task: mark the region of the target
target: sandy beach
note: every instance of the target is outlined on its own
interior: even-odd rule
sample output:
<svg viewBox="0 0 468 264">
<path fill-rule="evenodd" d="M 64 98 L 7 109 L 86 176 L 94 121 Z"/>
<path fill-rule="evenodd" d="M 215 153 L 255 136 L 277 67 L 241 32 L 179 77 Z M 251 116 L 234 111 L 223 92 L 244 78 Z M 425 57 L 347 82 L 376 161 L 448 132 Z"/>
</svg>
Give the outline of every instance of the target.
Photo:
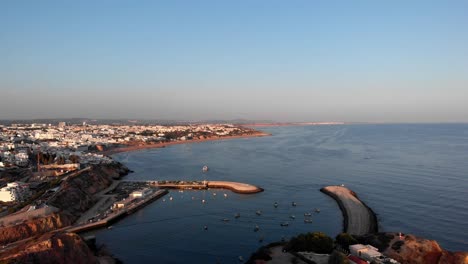
<svg viewBox="0 0 468 264">
<path fill-rule="evenodd" d="M 343 214 L 344 222 L 344 232 L 355 235 L 362 235 L 370 233 L 374 233 L 378 232 L 378 226 L 376 216 L 373 211 L 362 202 L 357 196 L 354 192 L 345 187 L 339 186 L 328 186 L 321 189 L 321 191 L 330 196 L 336 200 Z"/>
<path fill-rule="evenodd" d="M 258 137 L 271 136 L 271 134 L 262 132 L 255 133 L 242 135 L 228 136 L 217 136 L 209 137 L 202 139 L 194 139 L 192 140 L 163 142 L 152 144 L 130 145 L 118 147 L 106 150 L 98 153 L 106 155 L 112 155 L 118 153 L 126 152 L 135 151 L 146 149 L 157 148 L 162 148 L 167 146 L 183 144 L 188 144 L 199 143 L 209 141 L 214 141 L 234 139 L 245 138 L 251 138 Z"/>
</svg>

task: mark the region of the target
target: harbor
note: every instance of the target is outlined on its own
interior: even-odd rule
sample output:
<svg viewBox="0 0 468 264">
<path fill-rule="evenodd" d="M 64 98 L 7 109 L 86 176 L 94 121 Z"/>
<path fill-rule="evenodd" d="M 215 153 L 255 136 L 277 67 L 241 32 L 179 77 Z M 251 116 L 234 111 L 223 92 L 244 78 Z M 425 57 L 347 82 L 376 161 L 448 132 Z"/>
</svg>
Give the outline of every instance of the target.
<svg viewBox="0 0 468 264">
<path fill-rule="evenodd" d="M 78 233 L 108 226 L 122 218 L 140 209 L 146 205 L 164 196 L 170 192 L 166 189 L 204 189 L 228 189 L 236 193 L 245 194 L 251 194 L 263 191 L 261 188 L 248 184 L 236 182 L 218 181 L 115 181 L 110 188 L 106 189 L 102 194 L 99 194 L 99 200 L 94 207 L 90 209 L 72 226 L 64 229 L 66 231 Z"/>
</svg>

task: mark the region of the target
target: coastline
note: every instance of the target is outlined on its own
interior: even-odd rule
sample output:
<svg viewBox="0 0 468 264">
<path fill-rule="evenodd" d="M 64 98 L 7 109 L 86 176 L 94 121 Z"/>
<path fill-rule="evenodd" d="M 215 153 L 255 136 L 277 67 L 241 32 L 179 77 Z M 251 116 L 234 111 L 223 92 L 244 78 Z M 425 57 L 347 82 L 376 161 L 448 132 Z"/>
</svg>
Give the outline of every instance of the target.
<svg viewBox="0 0 468 264">
<path fill-rule="evenodd" d="M 163 148 L 167 146 L 175 145 L 186 144 L 200 143 L 208 141 L 217 141 L 234 139 L 262 137 L 271 136 L 271 134 L 263 132 L 255 132 L 257 133 L 229 136 L 215 136 L 209 137 L 202 139 L 193 139 L 193 140 L 162 142 L 154 144 L 136 145 L 128 145 L 98 152 L 100 154 L 106 155 L 108 156 L 119 153 L 135 151 L 146 149 L 159 148 Z"/>
<path fill-rule="evenodd" d="M 320 191 L 332 197 L 338 204 L 343 216 L 343 232 L 355 235 L 361 235 L 378 232 L 378 224 L 377 217 L 373 210 L 360 200 L 356 194 L 356 193 L 349 189 L 341 186 L 326 186 L 328 187 L 321 188 Z"/>
</svg>

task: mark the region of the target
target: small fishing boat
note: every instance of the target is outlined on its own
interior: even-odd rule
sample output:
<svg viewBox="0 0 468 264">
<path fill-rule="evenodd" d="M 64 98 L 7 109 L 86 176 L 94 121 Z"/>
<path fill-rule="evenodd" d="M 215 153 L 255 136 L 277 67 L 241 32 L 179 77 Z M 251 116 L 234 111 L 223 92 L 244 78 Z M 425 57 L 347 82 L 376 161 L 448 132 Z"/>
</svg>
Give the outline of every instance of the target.
<svg viewBox="0 0 468 264">
<path fill-rule="evenodd" d="M 114 226 L 110 226 L 106 229 L 112 229 L 113 227 Z"/>
<path fill-rule="evenodd" d="M 225 198 L 228 196 L 225 192 L 224 195 Z"/>
<path fill-rule="evenodd" d="M 208 230 L 208 228 L 205 224 L 204 229 L 204 230 Z"/>
<path fill-rule="evenodd" d="M 293 207 L 297 206 L 297 203 L 296 202 L 292 202 L 292 206 L 295 206 Z"/>
<path fill-rule="evenodd" d="M 240 262 L 243 262 L 244 260 L 245 259 L 241 256 L 238 257 L 238 258 Z"/>
<path fill-rule="evenodd" d="M 235 216 L 236 220 L 238 218 L 240 218 L 240 213 L 237 213 Z"/>
<path fill-rule="evenodd" d="M 223 218 L 222 221 L 224 222 L 228 222 L 231 221 L 227 218 Z"/>
<path fill-rule="evenodd" d="M 293 219 L 297 218 L 293 215 L 290 215 L 291 220 L 292 219 Z"/>
<path fill-rule="evenodd" d="M 202 170 L 203 172 L 207 172 L 209 170 L 208 166 L 204 165 L 206 166 L 203 166 Z"/>
<path fill-rule="evenodd" d="M 255 232 L 259 231 L 259 227 L 257 224 L 254 228 L 254 232 Z"/>
<path fill-rule="evenodd" d="M 256 215 L 260 216 L 261 214 L 262 216 L 262 212 L 259 210 L 257 210 L 256 213 Z"/>
<path fill-rule="evenodd" d="M 274 204 L 275 209 L 276 208 L 278 207 L 278 203 L 276 201 Z"/>
<path fill-rule="evenodd" d="M 304 213 L 304 216 L 307 217 L 311 216 L 313 214 L 309 213 Z"/>
<path fill-rule="evenodd" d="M 304 223 L 312 223 L 312 220 L 310 219 L 304 219 Z"/>
<path fill-rule="evenodd" d="M 281 225 L 280 226 L 284 227 L 289 226 L 289 223 L 287 222 L 283 222 L 279 224 Z"/>
<path fill-rule="evenodd" d="M 315 208 L 315 212 L 318 213 L 320 212 L 320 209 L 319 208 Z"/>
</svg>

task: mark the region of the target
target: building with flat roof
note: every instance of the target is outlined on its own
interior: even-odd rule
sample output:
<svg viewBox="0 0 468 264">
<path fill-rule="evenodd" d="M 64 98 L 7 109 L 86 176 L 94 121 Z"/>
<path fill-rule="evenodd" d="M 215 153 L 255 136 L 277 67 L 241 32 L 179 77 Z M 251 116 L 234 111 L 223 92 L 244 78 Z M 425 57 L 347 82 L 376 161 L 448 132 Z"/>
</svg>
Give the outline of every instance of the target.
<svg viewBox="0 0 468 264">
<path fill-rule="evenodd" d="M 150 188 L 144 188 L 144 189 L 133 191 L 130 195 L 130 197 L 135 198 L 143 198 L 151 194 L 152 192 Z"/>
<path fill-rule="evenodd" d="M 350 252 L 352 255 L 357 256 L 367 261 L 372 261 L 381 257 L 382 255 L 378 250 L 378 249 L 370 245 L 356 244 L 355 245 L 351 245 L 349 246 Z"/>
<path fill-rule="evenodd" d="M 0 201 L 6 202 L 23 201 L 29 197 L 30 196 L 30 192 L 28 184 L 21 182 L 12 182 L 7 184 L 7 186 L 0 189 Z"/>
</svg>

